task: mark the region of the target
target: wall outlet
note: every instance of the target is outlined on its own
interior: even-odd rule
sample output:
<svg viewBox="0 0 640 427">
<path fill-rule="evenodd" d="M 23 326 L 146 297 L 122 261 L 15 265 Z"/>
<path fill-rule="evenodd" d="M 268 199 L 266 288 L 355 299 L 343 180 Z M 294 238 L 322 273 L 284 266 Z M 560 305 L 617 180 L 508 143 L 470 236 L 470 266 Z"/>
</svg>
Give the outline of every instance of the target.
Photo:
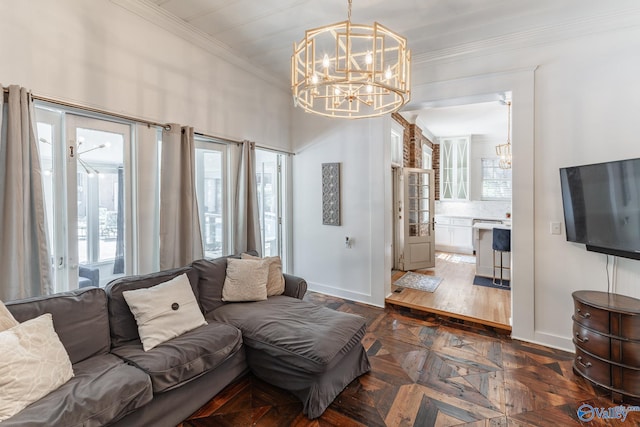
<svg viewBox="0 0 640 427">
<path fill-rule="evenodd" d="M 550 233 L 554 235 L 560 235 L 561 233 L 561 223 L 559 222 L 551 222 L 550 225 Z"/>
</svg>

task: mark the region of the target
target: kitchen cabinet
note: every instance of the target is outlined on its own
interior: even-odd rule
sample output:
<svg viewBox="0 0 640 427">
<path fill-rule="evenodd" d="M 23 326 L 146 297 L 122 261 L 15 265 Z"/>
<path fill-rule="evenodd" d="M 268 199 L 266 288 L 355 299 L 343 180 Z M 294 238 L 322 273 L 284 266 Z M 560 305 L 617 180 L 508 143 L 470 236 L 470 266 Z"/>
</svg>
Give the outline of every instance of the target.
<svg viewBox="0 0 640 427">
<path fill-rule="evenodd" d="M 476 275 L 486 277 L 492 278 L 494 270 L 493 247 L 493 228 L 499 227 L 502 228 L 511 228 L 507 225 L 498 223 L 476 223 L 473 225 L 475 245 L 476 255 Z M 503 268 L 502 278 L 506 280 L 510 280 L 511 252 L 506 252 L 502 254 L 503 265 L 508 268 Z M 496 276 L 500 278 L 500 269 L 496 268 Z M 495 259 L 499 263 L 498 258 Z M 497 257 L 500 255 L 496 254 Z"/>
<path fill-rule="evenodd" d="M 436 250 L 448 252 L 471 254 L 473 253 L 473 234 L 472 230 L 473 219 L 465 217 L 441 216 L 437 215 L 435 219 L 435 240 Z"/>
</svg>

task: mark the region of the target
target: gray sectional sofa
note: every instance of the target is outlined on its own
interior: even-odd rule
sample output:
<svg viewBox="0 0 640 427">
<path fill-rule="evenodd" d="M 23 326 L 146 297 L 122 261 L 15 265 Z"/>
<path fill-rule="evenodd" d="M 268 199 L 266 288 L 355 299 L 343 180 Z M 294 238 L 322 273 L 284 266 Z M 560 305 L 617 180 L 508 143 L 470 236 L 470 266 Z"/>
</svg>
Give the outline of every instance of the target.
<svg viewBox="0 0 640 427">
<path fill-rule="evenodd" d="M 361 341 L 367 325 L 362 317 L 338 312 L 303 301 L 307 286 L 303 279 L 285 274 L 285 290 L 283 295 L 270 297 L 265 301 L 241 303 L 222 302 L 222 289 L 226 272 L 227 258 L 194 261 L 190 266 L 142 276 L 123 277 L 108 284 L 105 289 L 90 287 L 69 292 L 5 303 L 19 323 L 46 313 L 52 313 L 54 327 L 72 362 L 74 377 L 64 385 L 3 422 L 2 426 L 175 426 L 202 406 L 231 382 L 251 370 L 256 376 L 291 391 L 303 402 L 305 414 L 310 418 L 317 418 L 350 381 L 369 370 L 369 363 Z M 124 291 L 150 287 L 167 281 L 186 273 L 207 324 L 168 341 L 146 352 L 142 348 L 135 319 L 122 295 Z"/>
</svg>

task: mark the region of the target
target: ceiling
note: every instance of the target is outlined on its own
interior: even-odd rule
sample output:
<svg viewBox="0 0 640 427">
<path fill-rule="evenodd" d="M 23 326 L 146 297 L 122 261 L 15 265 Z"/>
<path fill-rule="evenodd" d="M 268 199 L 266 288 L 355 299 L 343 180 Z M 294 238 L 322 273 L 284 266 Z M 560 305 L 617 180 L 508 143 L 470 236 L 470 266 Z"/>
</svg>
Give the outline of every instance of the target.
<svg viewBox="0 0 640 427">
<path fill-rule="evenodd" d="M 594 23 L 602 21 L 601 17 L 614 13 L 621 14 L 621 4 L 631 5 L 634 0 L 617 0 L 613 2 L 597 0 L 359 0 L 353 0 L 351 22 L 371 25 L 375 20 L 406 37 L 412 53 L 414 66 L 467 49 L 477 49 L 478 44 L 510 44 L 517 47 L 548 41 L 551 33 L 567 38 L 574 34 L 567 28 L 585 28 L 581 31 L 593 31 Z M 195 31 L 205 33 L 233 54 L 238 56 L 286 88 L 290 83 L 290 59 L 294 42 L 299 42 L 308 29 L 346 20 L 348 0 L 139 0 L 179 19 Z M 464 123 L 495 123 L 494 128 L 485 130 L 469 129 L 469 133 L 496 132 L 505 127 L 506 117 L 503 104 L 484 102 L 475 106 L 461 107 L 450 107 L 420 115 L 420 122 L 425 123 L 436 137 L 451 132 L 445 127 L 463 118 L 455 119 L 458 113 L 466 118 Z M 478 120 L 469 120 L 471 114 Z"/>
</svg>

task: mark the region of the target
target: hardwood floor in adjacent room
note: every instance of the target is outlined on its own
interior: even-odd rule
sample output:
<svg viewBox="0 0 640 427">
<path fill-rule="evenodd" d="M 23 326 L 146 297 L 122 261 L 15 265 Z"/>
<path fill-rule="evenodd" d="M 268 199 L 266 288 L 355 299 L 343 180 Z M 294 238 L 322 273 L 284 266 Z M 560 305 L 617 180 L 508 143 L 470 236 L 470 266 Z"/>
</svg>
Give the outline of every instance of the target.
<svg viewBox="0 0 640 427">
<path fill-rule="evenodd" d="M 439 277 L 443 279 L 435 292 L 427 292 L 406 288 L 399 288 L 392 284 L 392 294 L 386 298 L 386 303 L 474 322 L 494 327 L 506 331 L 511 332 L 511 299 L 510 291 L 506 290 L 473 285 L 473 281 L 475 274 L 475 263 L 468 262 L 474 257 L 449 253 L 437 252 L 436 257 L 436 264 L 435 269 L 416 270 L 415 272 Z M 401 277 L 405 272 L 395 271 L 392 276 L 392 283 Z M 395 293 L 399 289 L 401 293 Z"/>
<path fill-rule="evenodd" d="M 341 311 L 360 314 L 367 319 L 368 329 L 363 341 L 371 362 L 371 371 L 355 380 L 339 395 L 320 418 L 311 421 L 302 414 L 302 404 L 290 393 L 266 383 L 249 374 L 230 385 L 196 413 L 182 423 L 180 427 L 199 426 L 418 426 L 422 427 L 439 426 L 515 426 L 563 426 L 640 425 L 640 412 L 630 412 L 625 422 L 595 418 L 591 421 L 580 423 L 576 410 L 585 403 L 597 409 L 617 406 L 572 371 L 572 354 L 537 345 L 520 342 L 487 330 L 477 329 L 430 315 L 420 317 L 408 310 L 390 307 L 382 309 L 310 292 L 304 299 Z"/>
</svg>

